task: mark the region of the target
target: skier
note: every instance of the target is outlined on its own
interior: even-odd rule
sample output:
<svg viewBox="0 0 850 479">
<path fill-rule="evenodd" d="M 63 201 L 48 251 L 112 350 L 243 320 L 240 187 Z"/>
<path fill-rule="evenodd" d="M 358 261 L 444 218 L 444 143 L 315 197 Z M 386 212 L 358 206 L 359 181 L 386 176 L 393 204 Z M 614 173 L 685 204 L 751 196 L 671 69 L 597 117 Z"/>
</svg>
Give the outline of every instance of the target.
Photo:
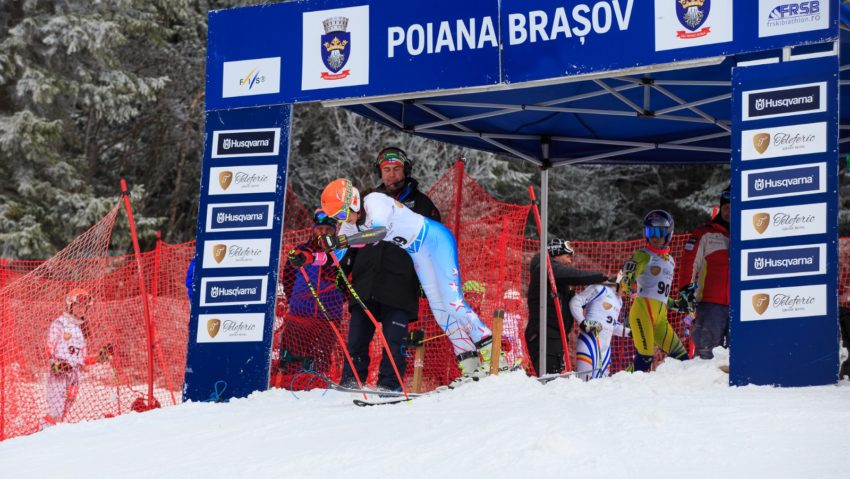
<svg viewBox="0 0 850 479">
<path fill-rule="evenodd" d="M 86 340 L 89 335 L 89 328 L 85 319 L 85 314 L 93 303 L 93 297 L 83 288 L 74 288 L 67 293 L 65 300 L 65 312 L 52 322 L 48 333 L 47 350 L 49 357 L 49 370 L 46 387 L 46 400 L 48 413 L 43 419 L 42 427 L 53 425 L 62 420 L 76 399 L 83 376 L 83 367 L 97 362 L 102 363 L 109 360 L 114 352 L 111 345 L 104 346 L 95 357 L 88 357 Z"/>
<path fill-rule="evenodd" d="M 579 321 L 580 332 L 576 346 L 576 369 L 578 376 L 585 380 L 607 376 L 611 358 L 611 341 L 613 335 L 624 337 L 630 337 L 630 329 L 623 324 L 619 319 L 623 303 L 616 283 L 608 283 L 590 285 L 572 298 L 568 304 L 573 317 Z"/>
<path fill-rule="evenodd" d="M 462 293 L 455 238 L 444 225 L 414 212 L 386 194 L 376 192 L 366 195 L 361 203 L 359 191 L 349 180 L 340 178 L 327 185 L 321 196 L 322 209 L 330 216 L 343 222 L 339 232 L 340 236 L 326 235 L 319 238 L 326 250 L 372 243 L 380 240 L 392 243 L 406 251 L 412 259 L 416 273 L 437 322 L 451 342 L 462 373 L 461 381 L 486 376 L 492 349 L 492 333 L 465 300 Z"/>
<path fill-rule="evenodd" d="M 664 210 L 652 210 L 644 217 L 644 235 L 648 245 L 635 251 L 631 259 L 624 264 L 624 280 L 620 283 L 622 292 L 630 295 L 632 286 L 636 286 L 637 296 L 631 307 L 629 314 L 629 323 L 636 350 L 633 366 L 634 371 L 649 371 L 653 360 L 656 345 L 671 357 L 682 360 L 688 359 L 687 353 L 675 331 L 668 323 L 667 316 L 669 296 L 675 265 L 670 249 L 674 228 L 674 221 L 672 216 Z M 688 308 L 678 301 L 669 305 L 679 310 Z"/>
</svg>

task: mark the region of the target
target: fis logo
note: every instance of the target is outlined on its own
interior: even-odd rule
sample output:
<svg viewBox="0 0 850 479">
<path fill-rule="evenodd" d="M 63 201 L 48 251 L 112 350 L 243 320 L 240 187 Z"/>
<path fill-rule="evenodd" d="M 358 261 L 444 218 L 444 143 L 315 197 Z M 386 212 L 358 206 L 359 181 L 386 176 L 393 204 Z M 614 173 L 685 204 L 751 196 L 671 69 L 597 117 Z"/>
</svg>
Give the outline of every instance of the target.
<svg viewBox="0 0 850 479">
<path fill-rule="evenodd" d="M 265 76 L 261 76 L 261 74 L 257 67 L 255 67 L 242 79 L 239 80 L 240 86 L 249 90 L 250 90 L 256 85 L 265 82 L 266 80 Z"/>
<path fill-rule="evenodd" d="M 281 61 L 279 56 L 266 58 L 228 62 L 223 62 L 222 79 L 222 98 L 247 96 L 280 93 L 280 69 Z"/>
</svg>

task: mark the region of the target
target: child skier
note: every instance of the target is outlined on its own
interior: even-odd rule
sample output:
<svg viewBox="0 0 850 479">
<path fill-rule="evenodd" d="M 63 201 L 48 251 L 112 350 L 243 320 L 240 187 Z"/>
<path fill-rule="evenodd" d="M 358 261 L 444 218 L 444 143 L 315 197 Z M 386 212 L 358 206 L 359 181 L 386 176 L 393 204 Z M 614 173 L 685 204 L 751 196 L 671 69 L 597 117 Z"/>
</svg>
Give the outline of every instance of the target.
<svg viewBox="0 0 850 479">
<path fill-rule="evenodd" d="M 483 377 L 487 374 L 492 347 L 492 333 L 463 298 L 455 238 L 444 225 L 416 213 L 383 193 L 370 193 L 363 198 L 362 205 L 358 189 L 347 179 L 336 179 L 324 189 L 321 197 L 322 209 L 330 216 L 343 222 L 339 232 L 341 236 L 326 235 L 319 238 L 325 249 L 335 249 L 383 240 L 402 248 L 410 255 L 420 282 L 436 321 L 450 340 L 464 379 Z"/>
<path fill-rule="evenodd" d="M 637 296 L 632 304 L 629 314 L 629 323 L 636 350 L 633 366 L 635 371 L 649 371 L 653 360 L 656 345 L 671 357 L 682 360 L 688 359 L 687 353 L 676 333 L 668 322 L 667 316 L 669 295 L 675 267 L 675 262 L 670 253 L 670 246 L 674 229 L 674 221 L 672 216 L 664 210 L 652 210 L 644 217 L 644 235 L 648 245 L 635 251 L 632 258 L 624 264 L 624 279 L 621 283 L 621 290 L 627 294 L 631 293 L 632 286 L 636 287 Z M 681 310 L 679 301 L 671 305 Z"/>
<path fill-rule="evenodd" d="M 66 296 L 64 313 L 52 322 L 48 333 L 47 350 L 49 357 L 49 370 L 46 387 L 46 400 L 48 413 L 43 419 L 42 427 L 52 425 L 63 420 L 77 396 L 82 379 L 84 366 L 109 360 L 113 351 L 111 345 L 104 346 L 95 357 L 87 357 L 87 347 L 88 327 L 85 321 L 85 314 L 93 303 L 93 297 L 83 288 L 73 288 Z"/>
<path fill-rule="evenodd" d="M 572 298 L 568 304 L 573 317 L 579 322 L 580 333 L 576 345 L 576 371 L 581 378 L 585 380 L 607 376 L 611 358 L 611 340 L 613 335 L 624 337 L 630 336 L 630 331 L 619 318 L 623 303 L 615 283 L 603 283 L 589 286 Z"/>
</svg>

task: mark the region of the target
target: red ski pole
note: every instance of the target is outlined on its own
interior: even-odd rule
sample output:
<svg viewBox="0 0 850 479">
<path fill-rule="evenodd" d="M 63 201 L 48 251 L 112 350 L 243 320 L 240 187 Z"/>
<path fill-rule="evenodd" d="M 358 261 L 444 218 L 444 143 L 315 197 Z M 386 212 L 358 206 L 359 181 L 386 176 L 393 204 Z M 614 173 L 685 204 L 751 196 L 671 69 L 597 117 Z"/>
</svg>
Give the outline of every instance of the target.
<svg viewBox="0 0 850 479">
<path fill-rule="evenodd" d="M 365 389 L 361 380 L 354 366 L 353 361 L 341 335 L 319 297 L 318 293 L 315 289 L 309 278 L 303 267 L 298 268 L 301 273 L 319 308 L 331 327 L 343 351 L 349 365 L 360 389 Z M 369 399 L 364 391 L 363 396 L 365 400 Z"/>
<path fill-rule="evenodd" d="M 386 353 L 401 386 L 405 399 L 409 399 L 404 383 L 404 381 L 400 374 L 389 347 L 383 334 L 382 329 L 374 316 L 356 292 L 344 272 L 334 252 L 332 250 L 327 253 L 332 259 L 353 298 L 356 300 L 373 324 L 382 344 L 383 348 Z"/>
</svg>

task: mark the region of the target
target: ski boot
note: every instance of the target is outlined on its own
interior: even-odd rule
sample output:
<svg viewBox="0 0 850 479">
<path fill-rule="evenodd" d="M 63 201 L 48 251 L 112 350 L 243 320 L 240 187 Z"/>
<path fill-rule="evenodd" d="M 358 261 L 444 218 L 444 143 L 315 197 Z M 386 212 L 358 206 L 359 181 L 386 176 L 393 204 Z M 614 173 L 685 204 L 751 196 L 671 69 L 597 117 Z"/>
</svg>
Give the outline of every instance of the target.
<svg viewBox="0 0 850 479">
<path fill-rule="evenodd" d="M 476 344 L 482 362 L 489 371 L 489 367 L 492 355 L 492 349 L 493 345 L 491 336 L 483 339 Z M 499 365 L 499 371 L 507 371 L 511 369 L 504 350 L 500 350 Z"/>
<path fill-rule="evenodd" d="M 466 383 L 476 381 L 489 374 L 489 365 L 482 363 L 477 350 L 472 350 L 461 354 L 457 356 L 458 366 L 461 371 L 461 375 L 450 383 L 448 387 L 451 389 L 458 387 Z"/>
</svg>

